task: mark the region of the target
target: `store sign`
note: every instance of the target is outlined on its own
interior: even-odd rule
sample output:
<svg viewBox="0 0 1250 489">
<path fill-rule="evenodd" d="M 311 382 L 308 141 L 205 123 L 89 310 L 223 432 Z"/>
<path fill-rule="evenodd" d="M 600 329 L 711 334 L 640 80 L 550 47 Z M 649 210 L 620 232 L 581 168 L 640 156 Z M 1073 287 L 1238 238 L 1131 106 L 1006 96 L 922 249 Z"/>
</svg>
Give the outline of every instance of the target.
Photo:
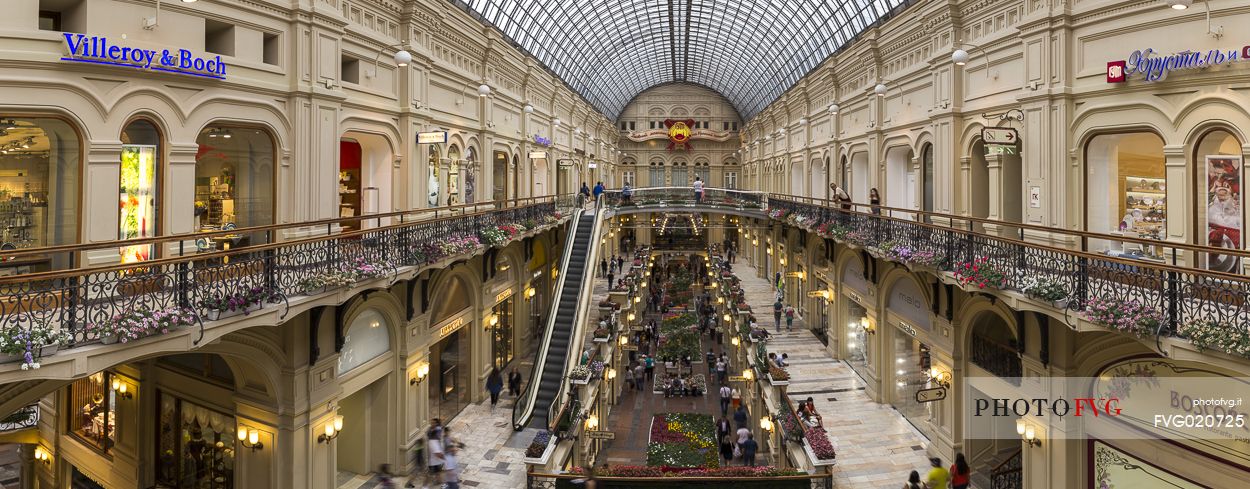
<svg viewBox="0 0 1250 489">
<path fill-rule="evenodd" d="M 912 280 L 904 279 L 896 283 L 892 290 L 887 303 L 887 309 L 904 319 L 914 323 L 918 327 L 927 331 L 931 329 L 931 320 L 925 297 Z"/>
<path fill-rule="evenodd" d="M 1014 145 L 1019 141 L 1018 132 L 1012 128 L 983 128 L 981 132 L 982 139 L 985 144 Z"/>
<path fill-rule="evenodd" d="M 529 153 L 529 159 L 547 159 L 547 152 L 543 151 L 534 151 Z"/>
<path fill-rule="evenodd" d="M 898 322 L 897 327 L 904 332 L 913 337 L 917 337 L 918 333 L 916 329 L 910 325 L 904 322 Z"/>
<path fill-rule="evenodd" d="M 596 169 L 597 167 L 597 163 L 592 162 L 588 164 L 588 168 L 591 169 Z"/>
<path fill-rule="evenodd" d="M 432 131 L 430 132 L 420 132 L 417 134 L 418 140 L 418 144 L 439 144 L 447 142 L 448 134 L 446 131 Z"/>
<path fill-rule="evenodd" d="M 942 387 L 935 387 L 937 388 L 922 389 L 917 391 L 915 395 L 915 399 L 917 403 L 925 403 L 943 400 L 947 397 L 947 390 Z"/>
<path fill-rule="evenodd" d="M 748 380 L 743 376 L 739 375 L 738 375 L 736 376 L 729 376 L 728 379 L 731 382 L 744 382 Z"/>
<path fill-rule="evenodd" d="M 558 166 L 563 168 L 566 167 L 570 167 L 574 166 L 574 161 L 570 159 L 562 159 L 557 161 L 558 165 Z"/>
<path fill-rule="evenodd" d="M 1188 50 L 1169 55 L 1162 55 L 1151 48 L 1135 51 L 1125 60 L 1108 62 L 1107 67 L 1107 83 L 1122 83 L 1135 74 L 1140 74 L 1145 81 L 1150 82 L 1163 81 L 1172 71 L 1192 70 L 1250 59 L 1250 44 L 1239 49 L 1223 50 L 1218 49 L 1194 51 Z"/>
<path fill-rule="evenodd" d="M 536 134 L 533 137 L 533 141 L 537 144 L 541 146 L 548 147 L 552 145 L 552 142 L 550 138 L 546 138 Z"/>
<path fill-rule="evenodd" d="M 461 316 L 449 321 L 449 322 L 439 328 L 438 333 L 438 338 L 440 339 L 450 335 L 465 324 L 465 318 L 463 314 Z"/>
<path fill-rule="evenodd" d="M 608 431 L 587 431 L 585 434 L 588 439 L 611 440 L 615 440 L 615 433 Z"/>
<path fill-rule="evenodd" d="M 619 348 L 623 351 L 638 351 L 638 346 L 636 345 L 623 345 Z"/>
<path fill-rule="evenodd" d="M 869 290 L 868 283 L 864 277 L 864 266 L 861 260 L 856 259 L 852 259 L 845 266 L 842 276 L 842 281 L 844 285 L 862 293 L 867 294 Z"/>
<path fill-rule="evenodd" d="M 74 33 L 63 33 L 69 54 L 60 59 L 64 61 L 108 65 L 225 80 L 227 66 L 219 55 L 211 58 L 197 56 L 187 49 L 178 49 L 172 52 L 168 49 L 157 50 L 136 48 L 109 43 L 108 38 L 101 36 L 90 36 Z"/>
<path fill-rule="evenodd" d="M 500 303 L 506 300 L 512 296 L 514 292 L 512 288 L 508 288 L 496 295 L 495 299 L 495 303 Z"/>
</svg>

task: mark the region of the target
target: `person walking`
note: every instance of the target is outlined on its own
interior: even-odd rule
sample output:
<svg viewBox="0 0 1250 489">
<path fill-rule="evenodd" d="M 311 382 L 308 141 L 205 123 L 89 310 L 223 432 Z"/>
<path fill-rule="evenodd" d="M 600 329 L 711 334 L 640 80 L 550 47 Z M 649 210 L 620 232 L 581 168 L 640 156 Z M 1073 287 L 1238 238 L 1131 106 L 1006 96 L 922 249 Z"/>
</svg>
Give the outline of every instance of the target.
<svg viewBox="0 0 1250 489">
<path fill-rule="evenodd" d="M 610 290 L 613 288 L 615 276 L 615 272 L 609 271 L 607 277 L 607 281 L 608 289 Z"/>
<path fill-rule="evenodd" d="M 716 373 L 718 381 L 725 384 L 727 377 L 727 368 L 726 364 L 723 359 L 716 360 Z"/>
<path fill-rule="evenodd" d="M 747 428 L 748 422 L 748 415 L 745 405 L 739 404 L 733 416 L 736 426 L 738 426 L 740 430 Z"/>
<path fill-rule="evenodd" d="M 593 195 L 595 203 L 598 204 L 602 195 L 604 191 L 604 187 L 603 182 L 599 181 L 596 185 L 593 190 Z"/>
<path fill-rule="evenodd" d="M 633 190 L 628 181 L 623 185 L 622 192 L 622 205 L 632 205 L 632 200 Z"/>
<path fill-rule="evenodd" d="M 380 485 L 377 487 L 380 489 L 395 489 L 396 487 L 394 483 L 393 474 L 391 474 L 391 468 L 390 464 L 384 464 L 386 463 L 380 465 L 377 471 Z"/>
<path fill-rule="evenodd" d="M 432 418 L 431 425 L 426 434 L 426 442 L 427 464 L 428 469 L 427 476 L 427 480 L 432 480 L 437 481 L 440 473 L 443 469 L 445 461 L 445 454 L 443 446 L 443 430 L 439 418 Z M 429 484 L 423 484 L 424 488 Z"/>
<path fill-rule="evenodd" d="M 871 213 L 875 215 L 880 215 L 881 213 L 880 205 L 881 201 L 877 188 L 871 188 L 869 192 L 869 201 L 871 208 Z"/>
<path fill-rule="evenodd" d="M 719 437 L 720 441 L 719 447 L 721 455 L 724 461 L 723 466 L 728 467 L 733 457 L 733 452 L 734 446 L 728 435 L 723 435 Z"/>
<path fill-rule="evenodd" d="M 718 439 L 722 438 L 727 437 L 732 433 L 732 428 L 730 423 L 726 417 L 722 416 L 717 424 L 717 431 Z"/>
<path fill-rule="evenodd" d="M 954 464 L 950 468 L 951 477 L 950 482 L 952 489 L 968 489 L 970 482 L 970 468 L 963 453 L 957 453 Z"/>
<path fill-rule="evenodd" d="M 910 472 L 908 480 L 904 484 L 903 489 L 924 489 L 920 482 L 920 474 L 914 470 Z"/>
<path fill-rule="evenodd" d="M 493 367 L 486 381 L 486 387 L 490 394 L 491 408 L 493 410 L 497 403 L 504 384 L 502 376 L 498 368 Z"/>
<path fill-rule="evenodd" d="M 792 304 L 785 307 L 784 313 L 786 322 L 787 332 L 792 332 L 793 328 L 793 324 L 795 317 L 796 312 Z"/>
<path fill-rule="evenodd" d="M 608 263 L 606 258 L 602 258 L 600 264 L 599 263 L 600 276 L 607 276 L 609 269 Z"/>
<path fill-rule="evenodd" d="M 521 391 L 522 375 L 514 368 L 509 375 L 508 380 L 509 394 L 515 397 L 519 397 Z"/>
<path fill-rule="evenodd" d="M 728 386 L 723 383 L 719 390 L 720 398 L 720 406 L 722 413 L 722 417 L 726 416 L 731 402 L 732 390 Z"/>
<path fill-rule="evenodd" d="M 646 378 L 649 382 L 654 380 L 654 357 L 648 355 L 644 358 L 645 366 Z"/>
<path fill-rule="evenodd" d="M 579 197 L 579 205 L 584 208 L 586 201 L 590 198 L 591 194 L 590 190 L 586 182 L 583 182 L 580 189 L 578 193 Z"/>
<path fill-rule="evenodd" d="M 635 388 L 634 381 L 635 383 L 634 371 L 632 368 L 628 368 L 625 373 L 625 377 L 626 387 L 631 390 Z"/>
<path fill-rule="evenodd" d="M 445 456 L 445 464 L 442 472 L 443 478 L 443 489 L 460 489 L 460 468 L 457 455 L 460 449 L 457 446 L 453 445 L 447 448 Z"/>
<path fill-rule="evenodd" d="M 779 297 L 773 304 L 773 309 L 775 324 L 776 331 L 780 334 L 781 328 L 780 330 L 781 318 L 783 309 L 783 305 Z"/>
<path fill-rule="evenodd" d="M 694 181 L 692 185 L 694 190 L 696 203 L 701 204 L 703 199 L 704 191 L 704 184 L 700 177 L 696 176 Z"/>
<path fill-rule="evenodd" d="M 926 478 L 926 484 L 928 488 L 939 489 L 946 488 L 950 479 L 950 473 L 944 468 L 940 458 L 934 457 L 930 458 L 931 468 Z"/>
<path fill-rule="evenodd" d="M 635 386 L 638 391 L 644 391 L 645 380 L 644 367 L 642 363 L 638 363 L 640 364 L 635 365 L 634 369 Z"/>
<path fill-rule="evenodd" d="M 754 467 L 755 463 L 756 453 L 758 449 L 758 443 L 754 440 L 753 435 L 748 433 L 746 441 L 741 443 L 740 447 L 742 454 L 744 466 Z"/>
<path fill-rule="evenodd" d="M 731 393 L 731 405 L 736 409 L 742 408 L 741 402 L 740 393 L 736 387 L 733 387 Z"/>
</svg>

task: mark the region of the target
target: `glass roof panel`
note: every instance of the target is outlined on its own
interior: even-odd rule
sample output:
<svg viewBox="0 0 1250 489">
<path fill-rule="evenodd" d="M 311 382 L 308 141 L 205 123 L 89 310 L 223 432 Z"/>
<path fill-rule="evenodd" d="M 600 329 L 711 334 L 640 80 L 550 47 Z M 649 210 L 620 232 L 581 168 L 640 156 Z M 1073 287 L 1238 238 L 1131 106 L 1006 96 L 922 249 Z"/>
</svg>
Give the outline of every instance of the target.
<svg viewBox="0 0 1250 489">
<path fill-rule="evenodd" d="M 911 4 L 912 0 L 449 0 L 462 8 L 477 14 L 539 60 L 603 114 L 615 120 L 633 97 L 652 86 L 672 82 L 692 82 L 717 90 L 732 103 L 744 119 L 750 119 L 849 40 L 903 4 Z"/>
</svg>

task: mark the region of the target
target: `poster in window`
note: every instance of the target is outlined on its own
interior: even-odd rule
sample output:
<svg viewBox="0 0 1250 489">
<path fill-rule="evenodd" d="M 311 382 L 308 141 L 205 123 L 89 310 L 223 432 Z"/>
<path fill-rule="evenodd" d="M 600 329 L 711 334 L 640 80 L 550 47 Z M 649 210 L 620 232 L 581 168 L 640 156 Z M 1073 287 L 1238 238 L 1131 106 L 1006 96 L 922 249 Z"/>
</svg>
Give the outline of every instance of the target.
<svg viewBox="0 0 1250 489">
<path fill-rule="evenodd" d="M 460 180 L 459 171 L 451 171 L 448 175 L 448 183 L 447 190 L 448 188 L 447 206 L 453 206 L 459 204 Z"/>
<path fill-rule="evenodd" d="M 1207 168 L 1207 209 L 1206 213 L 1207 233 L 1207 245 L 1214 247 L 1237 249 L 1241 248 L 1242 221 L 1241 198 L 1241 176 L 1242 158 L 1238 156 L 1220 156 L 1206 156 Z M 1207 256 L 1207 267 L 1211 270 L 1230 272 L 1236 271 L 1240 264 L 1240 257 L 1212 253 Z"/>
<path fill-rule="evenodd" d="M 155 236 L 156 214 L 155 208 L 156 154 L 156 147 L 149 145 L 123 145 L 121 155 L 119 201 L 119 239 L 135 239 Z M 124 246 L 120 250 L 122 263 L 131 263 L 145 261 L 151 258 L 152 245 Z"/>
</svg>

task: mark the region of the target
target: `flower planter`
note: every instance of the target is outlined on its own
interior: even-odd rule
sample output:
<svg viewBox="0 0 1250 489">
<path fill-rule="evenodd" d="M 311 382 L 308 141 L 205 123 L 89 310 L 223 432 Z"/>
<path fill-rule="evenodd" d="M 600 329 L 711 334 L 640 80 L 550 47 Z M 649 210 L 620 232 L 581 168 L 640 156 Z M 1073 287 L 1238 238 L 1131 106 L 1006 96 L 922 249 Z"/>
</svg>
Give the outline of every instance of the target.
<svg viewBox="0 0 1250 489">
<path fill-rule="evenodd" d="M 119 339 L 118 335 L 114 334 L 104 335 L 100 336 L 100 340 L 102 344 L 113 344 L 118 343 Z"/>
<path fill-rule="evenodd" d="M 51 344 L 42 346 L 40 352 L 38 356 L 41 357 L 49 356 L 53 355 L 58 352 L 60 348 L 60 344 Z"/>
<path fill-rule="evenodd" d="M 836 459 L 836 454 L 834 459 L 821 460 L 817 458 L 806 439 L 804 439 L 802 445 L 805 453 L 814 466 L 818 467 L 825 466 L 831 466 L 835 465 Z"/>
<path fill-rule="evenodd" d="M 771 374 L 768 374 L 767 377 L 768 380 L 771 385 L 779 387 L 784 386 L 788 386 L 791 382 L 788 380 L 775 380 Z"/>
<path fill-rule="evenodd" d="M 324 286 L 320 286 L 322 287 L 317 287 L 305 289 L 301 291 L 302 295 L 307 296 L 314 296 L 322 294 L 328 291 L 328 287 Z"/>
<path fill-rule="evenodd" d="M 20 354 L 16 354 L 0 353 L 0 364 L 10 363 L 14 363 L 23 360 L 24 355 Z"/>
<path fill-rule="evenodd" d="M 549 441 L 547 446 L 542 455 L 537 458 L 523 457 L 523 462 L 527 464 L 545 466 L 550 459 L 557 445 L 554 440 Z"/>
<path fill-rule="evenodd" d="M 590 381 L 589 377 L 585 379 L 569 379 L 570 383 L 574 385 L 587 385 Z"/>
<path fill-rule="evenodd" d="M 259 304 L 253 304 L 239 310 L 231 311 L 209 310 L 206 315 L 207 320 L 215 321 L 241 315 L 248 314 L 261 308 Z"/>
<path fill-rule="evenodd" d="M 1051 301 L 1052 304 L 1056 309 L 1067 310 L 1070 299 L 1061 299 L 1059 300 Z"/>
</svg>

